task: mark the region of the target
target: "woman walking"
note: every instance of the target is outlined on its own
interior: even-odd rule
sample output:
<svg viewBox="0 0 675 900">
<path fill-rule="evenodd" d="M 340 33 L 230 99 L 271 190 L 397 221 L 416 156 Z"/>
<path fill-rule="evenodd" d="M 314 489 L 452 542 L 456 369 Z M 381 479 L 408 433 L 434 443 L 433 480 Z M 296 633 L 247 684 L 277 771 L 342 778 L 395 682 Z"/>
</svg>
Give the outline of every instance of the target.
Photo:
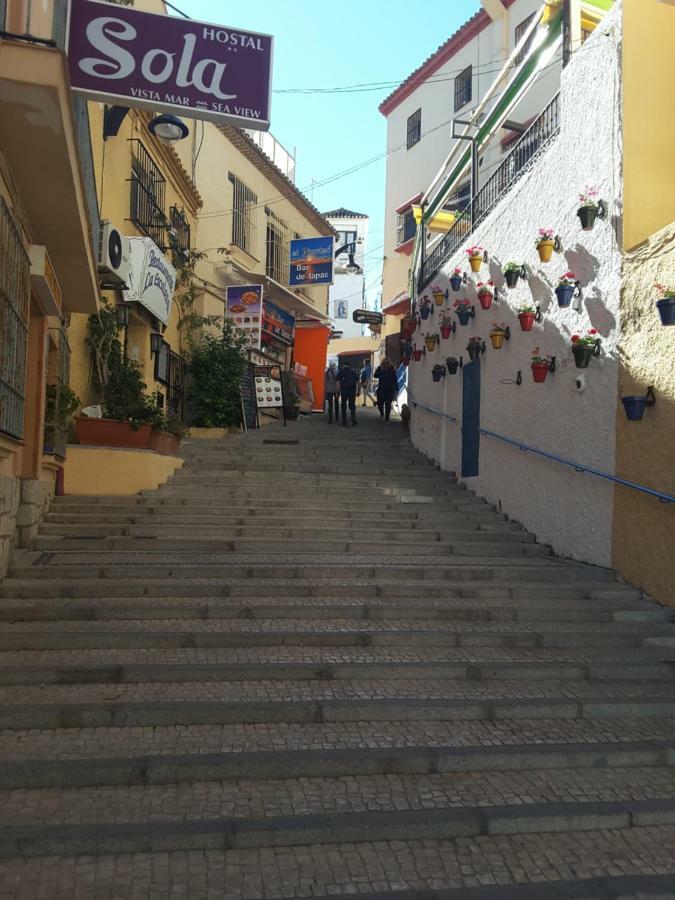
<svg viewBox="0 0 675 900">
<path fill-rule="evenodd" d="M 337 369 L 335 363 L 331 363 L 325 373 L 324 380 L 324 389 L 328 405 L 329 424 L 333 422 L 333 409 L 334 411 L 336 424 L 339 418 L 339 398 L 340 386 L 337 380 Z"/>
<path fill-rule="evenodd" d="M 398 394 L 398 383 L 396 371 L 388 358 L 384 357 L 380 365 L 374 373 L 374 377 L 378 379 L 378 385 L 376 394 L 377 404 L 380 414 L 388 422 L 390 418 L 391 406 Z"/>
</svg>

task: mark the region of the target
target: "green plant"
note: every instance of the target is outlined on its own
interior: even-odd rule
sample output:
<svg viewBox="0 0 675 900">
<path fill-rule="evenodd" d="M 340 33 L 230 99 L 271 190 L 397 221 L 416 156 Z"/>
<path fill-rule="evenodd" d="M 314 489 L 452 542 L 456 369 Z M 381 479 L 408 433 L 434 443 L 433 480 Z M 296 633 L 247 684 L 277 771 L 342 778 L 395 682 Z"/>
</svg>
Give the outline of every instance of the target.
<svg viewBox="0 0 675 900">
<path fill-rule="evenodd" d="M 532 349 L 531 363 L 537 365 L 545 365 L 550 366 L 552 358 L 553 357 L 541 355 L 539 346 Z"/>
<path fill-rule="evenodd" d="M 58 386 L 54 384 L 49 384 L 46 388 L 45 423 L 52 425 L 57 425 L 61 426 L 65 425 L 68 419 L 81 405 L 80 399 L 68 386 Z"/>
<path fill-rule="evenodd" d="M 670 299 L 675 298 L 675 289 L 666 286 L 660 283 L 657 283 L 654 285 L 659 294 L 659 296 L 665 299 Z"/>
<path fill-rule="evenodd" d="M 575 287 L 577 282 L 575 273 L 569 271 L 562 275 L 559 279 L 557 287 L 559 288 L 566 287 Z"/>
<path fill-rule="evenodd" d="M 102 392 L 110 377 L 110 360 L 112 353 L 121 353 L 121 346 L 117 337 L 119 328 L 115 306 L 107 301 L 99 305 L 98 312 L 89 316 L 87 340 L 91 353 L 94 386 Z"/>
<path fill-rule="evenodd" d="M 182 438 L 186 431 L 185 426 L 180 419 L 174 416 L 169 416 L 166 420 L 165 429 L 168 433 L 176 437 Z"/>
<path fill-rule="evenodd" d="M 502 322 L 502 323 L 493 322 L 492 327 L 489 334 L 495 334 L 506 333 L 506 327 L 507 329 L 506 323 Z"/>
<path fill-rule="evenodd" d="M 577 334 L 571 336 L 571 341 L 574 346 L 588 346 L 595 347 L 601 339 L 598 336 L 598 331 L 595 329 L 590 329 L 586 335 L 581 336 Z"/>
<path fill-rule="evenodd" d="M 536 314 L 536 307 L 529 305 L 522 305 L 517 310 L 517 315 L 519 316 L 525 314 Z"/>
<path fill-rule="evenodd" d="M 205 327 L 220 328 L 224 320 L 224 316 L 204 316 L 198 313 L 195 308 L 196 299 L 204 291 L 196 272 L 196 266 L 207 254 L 201 251 L 191 250 L 186 252 L 173 249 L 173 263 L 177 273 L 174 298 L 178 309 L 178 320 L 177 325 L 179 332 L 186 340 L 190 349 L 197 339 L 196 334 Z"/>
<path fill-rule="evenodd" d="M 519 274 L 523 264 L 513 261 L 509 261 L 504 267 L 503 271 L 505 273 L 513 271 L 517 271 Z"/>
<path fill-rule="evenodd" d="M 200 341 L 192 346 L 189 366 L 193 381 L 191 394 L 194 424 L 203 427 L 226 427 L 239 424 L 241 419 L 241 400 L 240 385 L 247 363 L 244 352 L 247 341 L 246 337 L 237 333 L 229 322 L 225 322 L 221 336 L 217 336 L 208 332 L 202 334 Z"/>
<path fill-rule="evenodd" d="M 127 358 L 120 350 L 115 350 L 109 358 L 109 378 L 103 389 L 103 414 L 107 418 L 123 421 L 130 421 L 134 430 L 144 423 L 159 427 L 164 420 L 155 398 L 145 394 L 146 385 L 143 379 L 140 367 L 137 363 Z"/>
</svg>

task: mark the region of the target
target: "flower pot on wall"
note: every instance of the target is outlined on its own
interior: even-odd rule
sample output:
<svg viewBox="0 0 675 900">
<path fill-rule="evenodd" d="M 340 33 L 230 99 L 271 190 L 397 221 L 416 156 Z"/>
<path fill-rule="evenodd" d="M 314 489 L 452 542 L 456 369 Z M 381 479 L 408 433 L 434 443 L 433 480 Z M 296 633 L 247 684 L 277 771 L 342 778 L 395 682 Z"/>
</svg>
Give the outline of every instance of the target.
<svg viewBox="0 0 675 900">
<path fill-rule="evenodd" d="M 77 417 L 75 421 L 77 438 L 79 443 L 100 446 L 140 449 L 148 449 L 152 431 L 150 424 L 141 424 L 137 429 L 133 429 L 130 421 L 120 421 L 109 419 L 101 419 L 82 417 Z"/>
<path fill-rule="evenodd" d="M 459 364 L 459 360 L 453 357 L 449 357 L 446 361 L 447 368 L 450 375 L 456 374 L 458 369 Z"/>
<path fill-rule="evenodd" d="M 485 310 L 490 309 L 492 305 L 493 297 L 492 293 L 488 292 L 485 292 L 478 295 L 478 297 L 481 307 Z"/>
<path fill-rule="evenodd" d="M 493 348 L 498 350 L 502 348 L 506 337 L 505 332 L 501 331 L 499 332 L 491 332 L 489 336 L 492 344 Z"/>
<path fill-rule="evenodd" d="M 437 306 L 442 306 L 445 300 L 445 296 L 444 292 L 440 291 L 434 291 L 433 294 L 434 300 Z"/>
<path fill-rule="evenodd" d="M 547 263 L 551 260 L 555 245 L 554 240 L 546 239 L 541 241 L 536 245 L 540 260 L 543 263 Z"/>
<path fill-rule="evenodd" d="M 427 305 L 426 306 L 422 306 L 420 309 L 420 313 L 421 319 L 426 320 L 429 316 L 431 313 L 431 307 Z"/>
<path fill-rule="evenodd" d="M 422 356 L 422 349 L 415 349 L 412 354 L 413 358 L 414 361 L 418 362 L 421 360 Z"/>
<path fill-rule="evenodd" d="M 435 335 L 425 337 L 425 344 L 427 351 L 431 352 L 435 350 L 437 338 Z"/>
<path fill-rule="evenodd" d="M 441 378 L 445 377 L 445 367 L 439 364 L 433 367 L 432 372 L 432 378 L 434 382 L 440 382 Z"/>
<path fill-rule="evenodd" d="M 517 285 L 518 280 L 520 276 L 520 271 L 513 269 L 505 271 L 504 275 L 507 286 L 510 289 L 514 289 Z"/>
<path fill-rule="evenodd" d="M 448 339 L 452 332 L 452 325 L 441 325 L 440 328 L 441 337 L 444 339 Z"/>
<path fill-rule="evenodd" d="M 622 402 L 625 410 L 626 416 L 629 421 L 638 421 L 642 419 L 646 406 L 647 397 L 643 396 L 627 396 L 622 398 Z"/>
<path fill-rule="evenodd" d="M 469 344 L 466 348 L 470 359 L 473 361 L 479 359 L 482 352 L 482 347 L 480 343 L 474 343 Z"/>
<path fill-rule="evenodd" d="M 450 279 L 450 283 L 452 290 L 456 292 L 460 290 L 463 282 L 462 276 L 458 275 L 453 275 Z"/>
<path fill-rule="evenodd" d="M 482 266 L 484 260 L 482 255 L 475 255 L 468 258 L 473 273 L 478 273 Z"/>
<path fill-rule="evenodd" d="M 522 331 L 527 332 L 531 331 L 536 317 L 536 313 L 531 313 L 520 313 L 518 317 L 520 325 Z"/>
<path fill-rule="evenodd" d="M 572 350 L 575 361 L 576 368 L 588 368 L 591 360 L 594 355 L 596 355 L 596 347 L 593 345 L 577 345 L 572 347 Z"/>
<path fill-rule="evenodd" d="M 532 363 L 531 366 L 534 382 L 539 383 L 545 382 L 547 376 L 550 368 L 550 363 Z"/>
<path fill-rule="evenodd" d="M 655 302 L 660 315 L 663 326 L 675 325 L 675 298 L 666 298 Z"/>
<path fill-rule="evenodd" d="M 563 285 L 565 286 L 560 286 L 555 289 L 555 292 L 557 299 L 559 307 L 569 307 L 572 301 L 576 289 L 575 286 L 571 286 Z"/>
<path fill-rule="evenodd" d="M 461 326 L 467 326 L 471 318 L 471 310 L 467 308 L 456 309 L 456 312 Z"/>
<path fill-rule="evenodd" d="M 578 209 L 577 214 L 581 222 L 583 232 L 592 230 L 598 215 L 598 211 L 597 207 L 588 207 L 582 207 Z"/>
</svg>

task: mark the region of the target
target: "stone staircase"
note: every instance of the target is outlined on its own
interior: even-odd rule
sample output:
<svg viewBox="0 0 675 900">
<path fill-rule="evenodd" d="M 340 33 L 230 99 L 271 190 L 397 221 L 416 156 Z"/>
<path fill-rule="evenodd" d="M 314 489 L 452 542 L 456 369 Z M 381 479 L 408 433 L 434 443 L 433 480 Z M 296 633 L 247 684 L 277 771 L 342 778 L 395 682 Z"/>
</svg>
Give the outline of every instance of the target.
<svg viewBox="0 0 675 900">
<path fill-rule="evenodd" d="M 32 550 L 21 552 L 0 589 L 0 900 L 295 898 L 349 896 L 490 899 L 675 897 L 675 631 L 671 611 L 656 606 L 608 571 L 555 558 L 528 533 L 416 454 L 396 423 L 385 425 L 369 411 L 352 430 L 308 419 L 215 444 L 185 443 L 186 466 L 161 490 L 130 498 L 62 498 L 55 503 Z"/>
</svg>

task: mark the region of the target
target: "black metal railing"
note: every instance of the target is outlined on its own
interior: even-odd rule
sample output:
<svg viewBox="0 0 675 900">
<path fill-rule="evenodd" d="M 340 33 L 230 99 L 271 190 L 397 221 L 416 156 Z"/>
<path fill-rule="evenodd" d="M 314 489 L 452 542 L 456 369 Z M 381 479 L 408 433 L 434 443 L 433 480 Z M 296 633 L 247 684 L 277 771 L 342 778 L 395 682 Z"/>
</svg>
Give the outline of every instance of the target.
<svg viewBox="0 0 675 900">
<path fill-rule="evenodd" d="M 184 210 L 180 209 L 176 206 L 171 206 L 170 211 L 170 227 L 172 230 L 172 241 L 174 248 L 189 253 L 191 237 L 190 225 Z"/>
<path fill-rule="evenodd" d="M 30 264 L 19 229 L 5 200 L 0 196 L 0 431 L 18 439 L 23 438 L 26 383 L 26 365 L 30 288 Z"/>
<path fill-rule="evenodd" d="M 130 203 L 130 219 L 132 223 L 154 241 L 162 250 L 167 249 L 166 243 L 167 219 L 164 212 L 166 182 L 160 170 L 141 141 L 133 138 L 133 146 Z"/>
<path fill-rule="evenodd" d="M 560 130 L 560 95 L 556 94 L 548 105 L 509 151 L 487 182 L 480 188 L 473 202 L 469 202 L 454 225 L 435 246 L 423 262 L 420 271 L 418 287 L 421 291 L 435 278 L 444 264 L 484 218 L 490 213 L 502 198 L 532 165 Z"/>
</svg>

